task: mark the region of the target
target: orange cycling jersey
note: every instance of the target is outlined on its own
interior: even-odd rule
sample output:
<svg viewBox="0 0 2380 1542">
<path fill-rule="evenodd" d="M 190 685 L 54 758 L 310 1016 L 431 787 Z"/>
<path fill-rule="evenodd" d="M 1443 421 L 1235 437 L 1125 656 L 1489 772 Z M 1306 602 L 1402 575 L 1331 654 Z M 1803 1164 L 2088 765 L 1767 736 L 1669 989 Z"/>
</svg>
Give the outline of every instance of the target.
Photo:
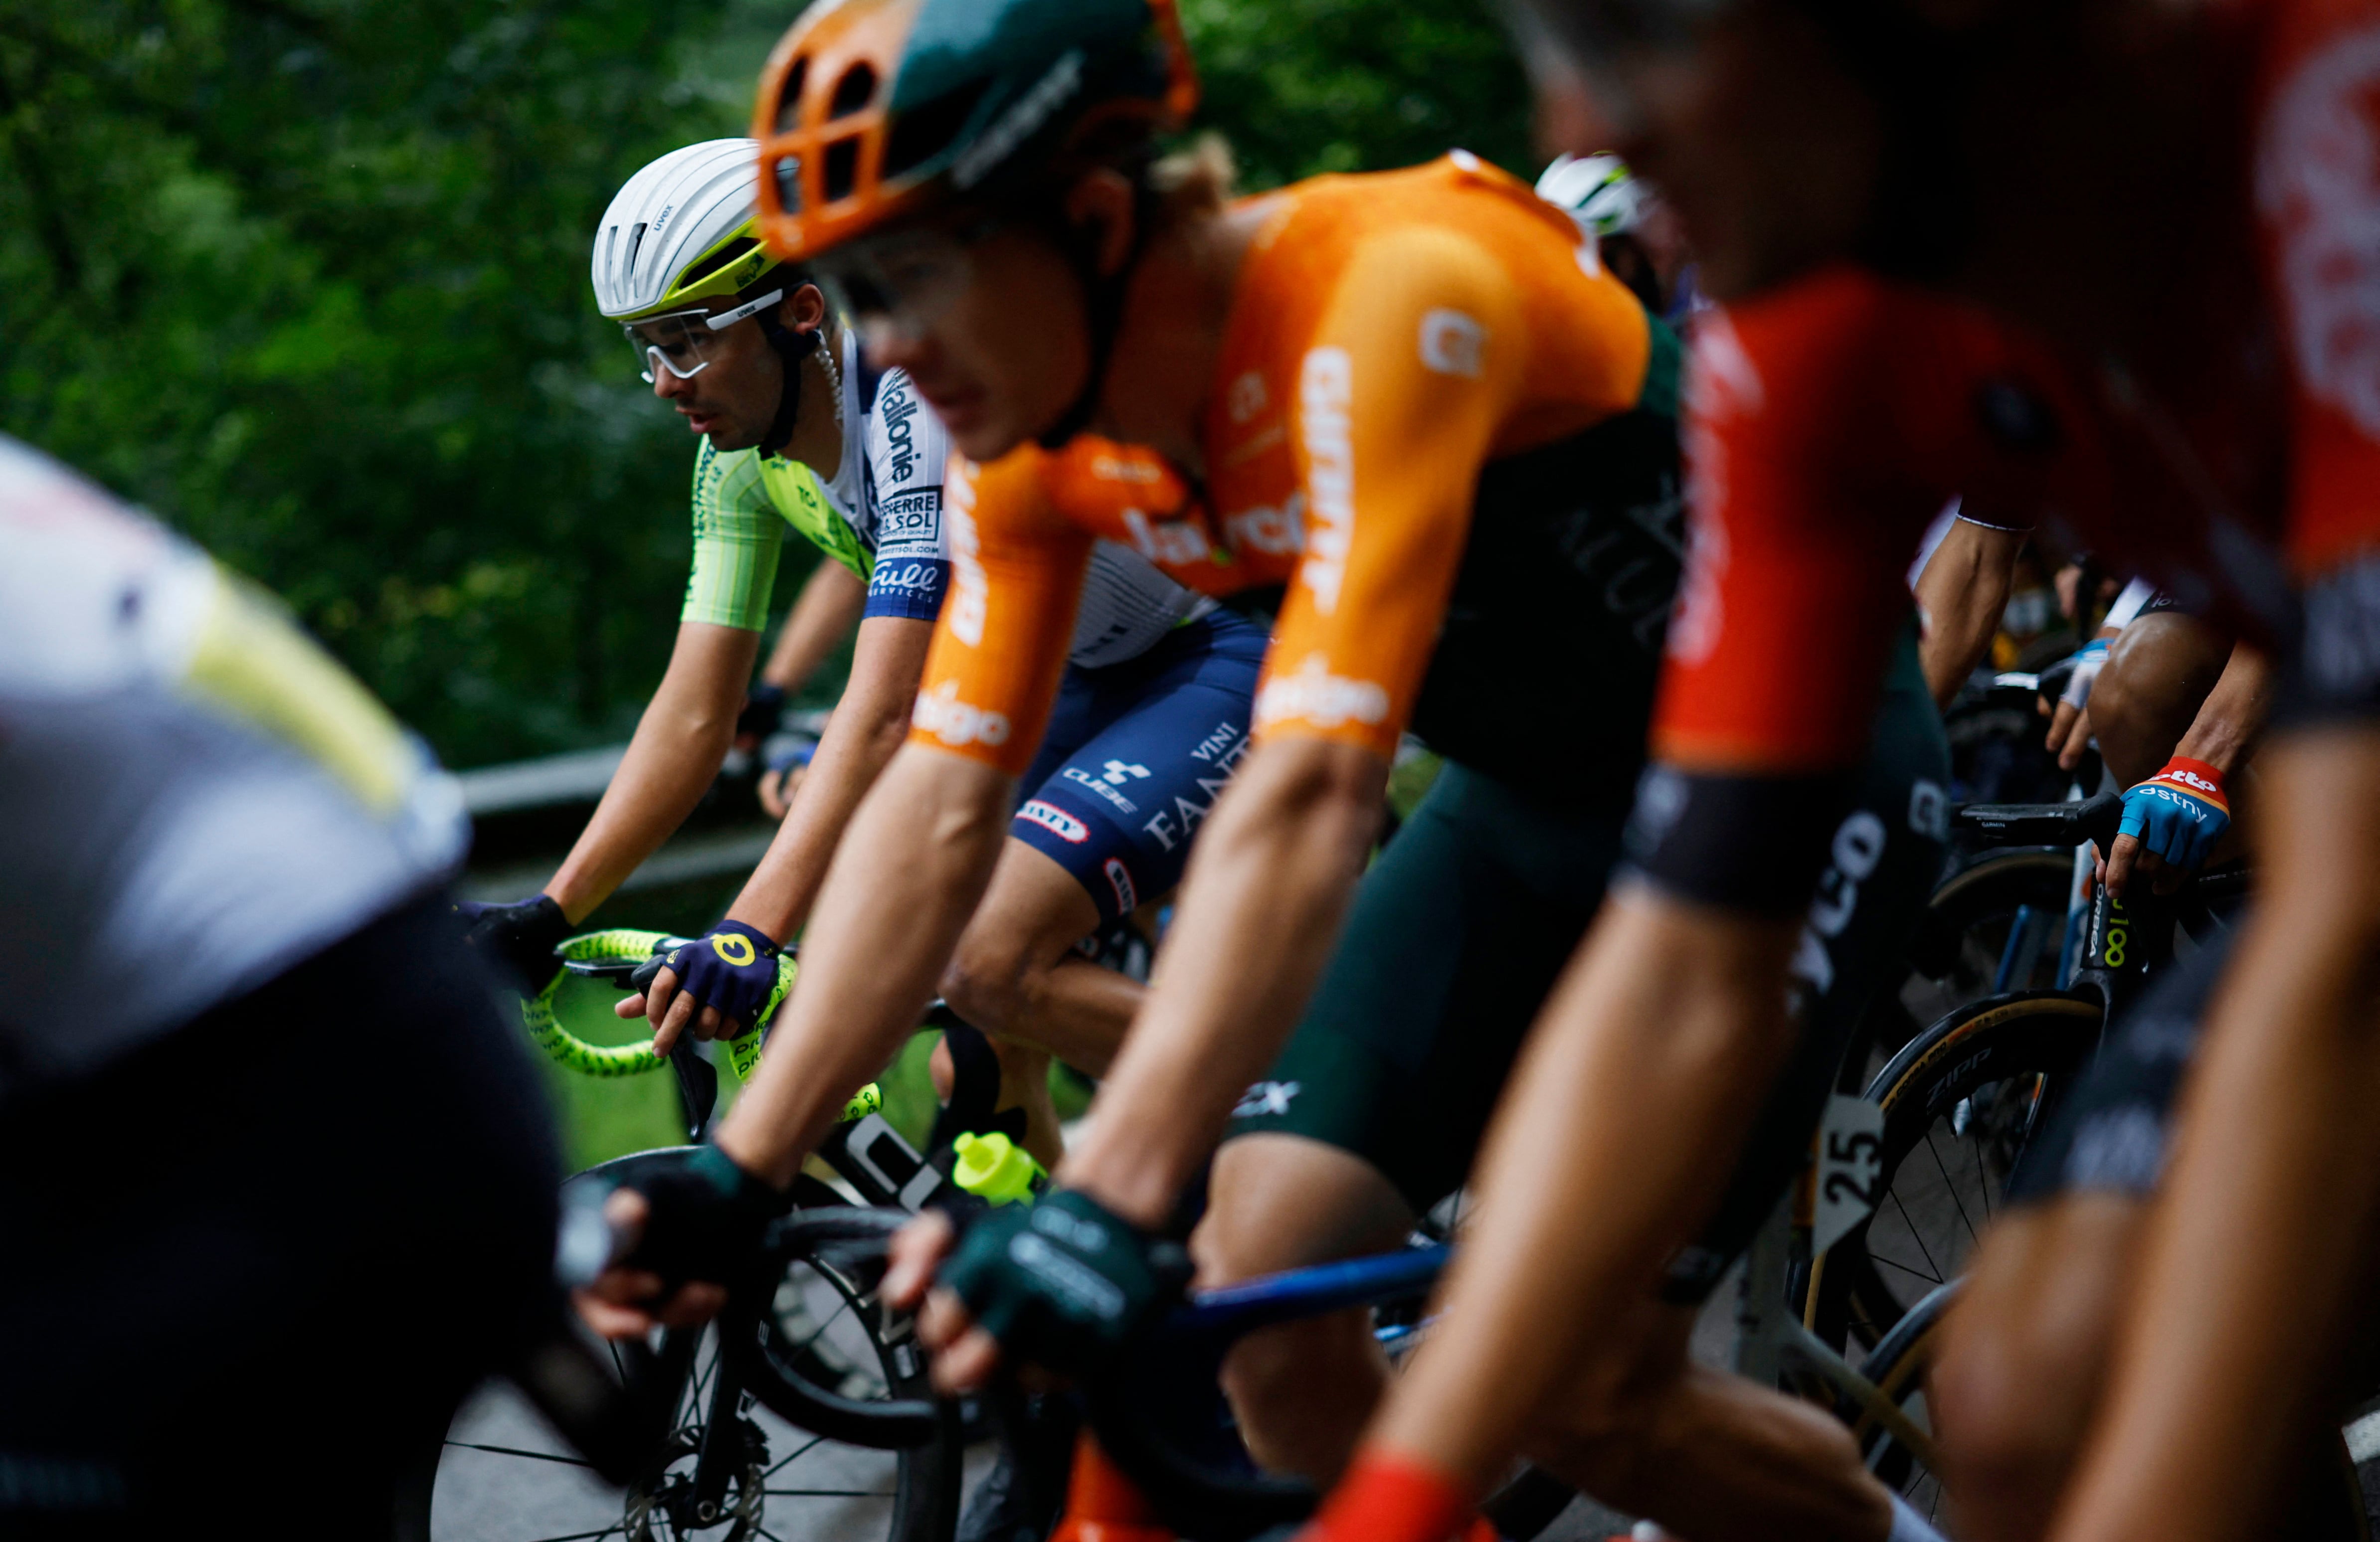
<svg viewBox="0 0 2380 1542">
<path fill-rule="evenodd" d="M 1462 153 L 1404 172 L 1317 178 L 1257 201 L 1265 216 L 1240 273 L 1201 430 L 1203 487 L 1148 454 L 1084 437 L 1051 454 L 1030 448 L 950 474 L 954 587 L 933 642 L 913 737 L 1020 772 L 1031 758 L 1055 686 L 1087 552 L 1100 536 L 1134 546 L 1180 582 L 1212 595 L 1286 586 L 1257 708 L 1257 733 L 1339 739 L 1389 757 L 1409 722 L 1447 752 L 1519 774 L 1535 759 L 1609 766 L 1633 778 L 1680 552 L 1674 421 L 1675 342 L 1598 263 L 1568 218 L 1501 172 Z"/>
<path fill-rule="evenodd" d="M 1908 610 L 1901 577 L 1922 528 L 1948 496 L 2046 525 L 2155 581 L 2183 603 L 2293 653 L 2295 711 L 2370 713 L 2380 707 L 2380 0 L 2288 0 L 2237 14 L 2254 56 L 2252 198 L 2263 237 L 2262 267 L 2207 265 L 2232 291 L 2177 321 L 2209 335 L 2196 364 L 2146 383 L 2112 363 L 2071 358 L 2046 339 L 1968 304 L 1843 265 L 1815 273 L 1714 316 L 1697 333 L 1687 451 L 1694 486 L 1693 544 L 1654 731 L 1656 758 L 1689 775 L 1794 777 L 1842 770 L 1859 757 L 1890 639 Z"/>
</svg>

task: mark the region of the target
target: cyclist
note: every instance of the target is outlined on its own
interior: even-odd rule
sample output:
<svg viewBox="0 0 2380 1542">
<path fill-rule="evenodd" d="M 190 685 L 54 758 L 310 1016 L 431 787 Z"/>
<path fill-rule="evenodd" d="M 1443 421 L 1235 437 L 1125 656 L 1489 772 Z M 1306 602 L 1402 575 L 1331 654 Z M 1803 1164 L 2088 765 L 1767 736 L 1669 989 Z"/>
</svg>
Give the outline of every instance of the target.
<svg viewBox="0 0 2380 1542">
<path fill-rule="evenodd" d="M 1371 1431 L 1372 1451 L 1449 1505 L 1492 1479 L 1554 1394 L 1596 1355 L 1591 1328 L 1631 1296 L 1710 1195 L 1739 1115 L 1682 1101 L 1689 1051 L 1733 1061 L 1757 1051 L 1792 930 L 1759 890 L 1812 865 L 1867 711 L 1910 547 L 1946 495 L 1990 491 L 1995 507 L 2052 511 L 2119 562 L 2292 654 L 2291 698 L 2261 757 L 2268 884 L 2211 1010 L 2180 1144 L 2143 1236 L 2102 1402 L 2048 1534 L 2066 1542 L 2252 1533 L 2339 1336 L 2370 1227 L 2380 1160 L 2361 1105 L 2380 1050 L 2360 1011 L 2380 911 L 2368 888 L 2380 868 L 2380 745 L 2370 730 L 2380 424 L 2369 249 L 2380 11 L 2366 4 L 1980 9 L 1952 18 L 1750 1 L 1716 5 L 1544 3 L 1531 7 L 1542 90 L 1621 127 L 1599 134 L 1678 197 L 1722 312 L 1697 330 L 1694 543 L 1638 814 L 1645 880 L 1609 906 L 1489 1144 L 1481 1215 L 1431 1342 Z M 2221 780 L 2183 763 L 2159 775 L 2171 821 L 2203 827 L 2221 812 Z M 1352 1487 L 1323 1515 L 1325 1536 L 1435 1536 L 1436 1516 L 1364 1527 Z M 2056 263 L 1998 214 L 2055 210 Z M 1633 1069 L 1625 1099 L 1592 1074 L 1617 1058 Z"/>
<path fill-rule="evenodd" d="M 18 1328 L 0 1347 L 0 1534 L 147 1537 L 182 1533 L 233 1474 L 268 1465 L 272 1501 L 242 1520 L 246 1530 L 274 1537 L 388 1536 L 398 1497 L 474 1382 L 508 1363 L 553 1308 L 554 1142 L 539 1082 L 457 947 L 443 891 L 468 836 L 456 788 L 373 699 L 260 596 L 192 548 L 16 442 L 0 438 L 0 1232 L 8 1239 L 0 1305 Z"/>
<path fill-rule="evenodd" d="M 630 180 L 605 216 L 592 260 L 599 299 L 625 330 L 655 387 L 705 438 L 695 473 L 696 560 L 681 631 L 681 656 L 731 666 L 687 673 L 707 683 L 712 723 L 724 722 L 757 645 L 783 532 L 789 523 L 868 587 L 850 681 L 768 854 L 719 925 L 622 1014 L 649 1013 L 663 1049 L 689 1027 L 704 1038 L 752 1017 L 773 987 L 778 943 L 802 926 L 843 829 L 905 730 L 953 556 L 942 507 L 944 432 L 902 370 L 870 371 L 818 287 L 758 247 L 753 230 L 752 141 L 722 140 L 675 152 Z M 1203 803 L 1230 773 L 1262 648 L 1261 629 L 1172 582 L 1129 548 L 1103 543 L 1087 573 L 1062 710 L 980 915 L 959 951 L 946 990 L 957 1010 L 1000 1039 L 1003 1107 L 1026 1111 L 1019 1139 L 1051 1162 L 1060 1144 L 1046 1083 L 1050 1051 L 1095 1075 L 1105 1069 L 1138 992 L 1134 982 L 1073 955 L 1074 945 L 1172 886 L 1188 849 L 1187 832 L 1138 829 L 1134 810 Z M 645 732 L 546 897 L 500 914 L 541 917 L 517 934 L 530 954 L 563 923 L 583 916 L 676 822 L 717 767 L 723 734 L 698 758 L 683 743 Z"/>
<path fill-rule="evenodd" d="M 1595 238 L 1603 266 L 1630 288 L 1648 311 L 1675 325 L 1684 322 L 1697 304 L 1691 256 L 1677 215 L 1618 156 L 1608 154 L 1579 156 L 1563 154 L 1547 167 L 1535 186 L 1538 196 L 1570 212 L 1584 233 Z"/>
<path fill-rule="evenodd" d="M 1056 8 L 1019 0 L 992 9 L 847 4 L 796 24 L 765 84 L 764 209 L 780 175 L 796 188 L 763 228 L 850 295 L 873 349 L 908 368 L 971 460 L 953 469 L 953 520 L 973 562 L 940 626 L 920 722 L 841 851 L 777 1046 L 720 1133 L 718 1228 L 758 1211 L 825 1127 L 827 1089 L 865 1075 L 903 1030 L 965 914 L 986 837 L 1047 711 L 1068 600 L 1095 534 L 1124 533 L 1184 579 L 1220 591 L 1288 583 L 1248 766 L 1210 820 L 1149 1000 L 1055 1194 L 1024 1220 L 981 1222 L 949 1271 L 989 1323 L 1013 1322 L 1020 1354 L 1066 1361 L 1112 1341 L 1153 1300 L 1164 1250 L 1152 1240 L 1325 971 L 1330 984 L 1299 1042 L 1351 1081 L 1334 1124 L 1247 1134 L 1216 1174 L 1220 1247 L 1351 1246 L 1461 1180 L 1465 1135 L 1483 1123 L 1519 1030 L 1596 905 L 1638 760 L 1658 642 L 1674 577 L 1674 431 L 1665 408 L 1670 334 L 1600 266 L 1574 224 L 1467 155 L 1383 176 L 1327 178 L 1233 205 L 1209 156 L 1152 163 L 1148 129 L 1188 106 L 1190 70 L 1168 6 Z M 1694 1431 L 1748 1471 L 1779 1469 L 1814 1439 L 1842 1459 L 1816 1500 L 1888 1533 L 1892 1506 L 1824 1418 L 1769 1397 L 1754 1416 Z M 1349 944 L 1330 958 L 1371 840 L 1389 761 L 1407 720 L 1451 758 L 1450 770 L 1356 902 Z M 1849 828 L 1846 858 L 1908 913 L 1934 870 L 1910 811 L 1930 809 L 1904 765 L 1887 807 Z M 992 1348 L 940 1297 L 928 1325 L 950 1385 L 979 1378 Z M 1451 1128 L 1409 1163 L 1382 1149 L 1381 1125 L 1436 1092 Z M 1087 429 L 1163 450 L 1162 478 L 1127 479 Z M 904 1292 L 917 1292 L 937 1243 L 929 1229 L 906 1245 Z M 1308 1237 L 1256 1212 L 1278 1199 L 1318 1223 Z M 1725 1257 L 1717 1244 L 1694 1260 L 1686 1289 L 1707 1291 Z M 1276 1459 L 1331 1463 L 1286 1450 L 1281 1408 L 1265 1408 Z M 1427 929 L 1442 915 L 1465 929 L 1451 960 Z M 1931 725 L 1912 660 L 1898 697 Z M 614 1305 L 640 1294 L 625 1274 L 605 1283 Z"/>
</svg>

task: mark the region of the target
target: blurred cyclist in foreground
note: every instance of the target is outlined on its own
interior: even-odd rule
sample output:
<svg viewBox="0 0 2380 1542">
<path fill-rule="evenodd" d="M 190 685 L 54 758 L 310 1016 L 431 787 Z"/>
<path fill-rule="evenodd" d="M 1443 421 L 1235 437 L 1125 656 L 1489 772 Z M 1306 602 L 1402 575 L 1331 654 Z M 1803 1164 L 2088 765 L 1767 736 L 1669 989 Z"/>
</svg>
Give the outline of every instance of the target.
<svg viewBox="0 0 2380 1542">
<path fill-rule="evenodd" d="M 2130 1278 L 2082 1359 L 1946 1366 L 1934 1406 L 1964 1476 L 1955 1494 L 1977 1533 L 2085 1542 L 2237 1536 L 2276 1523 L 2300 1439 L 2320 1421 L 2380 1196 L 2368 1089 L 2380 1083 L 2371 968 L 2380 934 L 2380 6 L 2288 0 L 2255 6 L 1988 4 L 1949 13 L 1888 2 L 1853 11 L 1798 0 L 1539 2 L 1521 14 L 1549 120 L 1570 142 L 1614 145 L 1680 204 L 1720 313 L 1700 323 L 1694 384 L 1694 544 L 1637 821 L 1638 881 L 1610 905 L 1536 1039 L 1489 1148 L 1481 1216 L 1434 1340 L 1373 1429 L 1374 1450 L 1476 1494 L 1533 1428 L 1575 1417 L 1566 1390 L 1607 1360 L 1596 1329 L 1643 1290 L 1710 1196 L 1742 1111 L 1694 1101 L 1694 1089 L 1774 1057 L 1774 994 L 1795 925 L 1782 880 L 1810 870 L 1858 741 L 1916 533 L 1949 494 L 2014 523 L 2054 516 L 2117 561 L 2286 653 L 2290 679 L 2263 767 L 2265 893 L 2213 998 L 2169 1161 L 2154 1118 L 2121 1163 L 2061 1164 L 2044 1185 L 2163 1192 L 2128 1257 L 2097 1256 Z M 2183 857 L 2228 821 L 2224 765 L 2181 756 L 2127 796 L 2126 834 Z M 1616 1389 L 1597 1415 L 1660 1419 L 1672 1388 Z M 1426 1513 L 1408 1529 L 1350 1529 L 1334 1508 L 1321 1531 L 1377 1542 L 1442 1533 Z M 2166 1017 L 2166 1055 L 2189 1055 L 2197 1012 Z M 2018 1439 L 2027 1418 L 2080 1439 Z"/>
<path fill-rule="evenodd" d="M 0 1535 L 147 1537 L 186 1535 L 225 1509 L 227 1486 L 258 1485 L 264 1502 L 233 1504 L 244 1536 L 386 1539 L 403 1485 L 425 1479 L 452 1409 L 473 1384 L 521 1349 L 559 1307 L 550 1276 L 558 1171 L 540 1085 L 455 940 L 443 889 L 468 841 L 458 791 L 409 735 L 270 602 L 193 548 L 15 442 L 0 438 Z"/>
</svg>

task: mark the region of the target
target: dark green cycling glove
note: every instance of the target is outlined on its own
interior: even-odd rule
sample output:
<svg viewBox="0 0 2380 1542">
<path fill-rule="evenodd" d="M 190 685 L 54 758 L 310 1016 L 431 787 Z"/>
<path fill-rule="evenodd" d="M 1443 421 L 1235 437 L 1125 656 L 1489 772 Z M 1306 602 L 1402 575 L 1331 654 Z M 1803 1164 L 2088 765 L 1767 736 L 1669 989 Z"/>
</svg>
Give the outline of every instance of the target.
<svg viewBox="0 0 2380 1542">
<path fill-rule="evenodd" d="M 792 1208 L 790 1196 L 744 1169 L 716 1147 L 707 1145 L 688 1150 L 682 1160 L 638 1177 L 630 1186 L 646 1197 L 650 1214 L 637 1245 L 621 1263 L 662 1276 L 667 1292 L 690 1280 L 727 1284 L 751 1263 L 767 1225 Z"/>
<path fill-rule="evenodd" d="M 1062 1371 L 1080 1373 L 1099 1369 L 1135 1328 L 1179 1295 L 1191 1276 L 1189 1257 L 1181 1245 L 1148 1234 L 1079 1191 L 1066 1190 L 1027 1206 L 1011 1206 L 980 1219 L 970 1227 L 938 1278 L 964 1300 L 978 1322 L 1014 1355 Z"/>
</svg>

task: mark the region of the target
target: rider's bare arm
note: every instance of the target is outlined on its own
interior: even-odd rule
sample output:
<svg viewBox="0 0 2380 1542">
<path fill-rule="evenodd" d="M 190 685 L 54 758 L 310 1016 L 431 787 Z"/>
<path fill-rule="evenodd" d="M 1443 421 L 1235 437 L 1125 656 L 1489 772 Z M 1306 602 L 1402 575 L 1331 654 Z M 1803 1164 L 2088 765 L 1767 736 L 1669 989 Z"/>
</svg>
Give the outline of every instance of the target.
<svg viewBox="0 0 2380 1542">
<path fill-rule="evenodd" d="M 1451 1281 L 1431 1349 L 1404 1377 L 1373 1428 L 1376 1440 L 1484 1492 L 1563 1384 L 1589 1334 L 1636 1307 L 1654 1289 L 1666 1258 L 1687 1240 L 1717 1198 L 1791 1039 L 1779 983 L 1798 925 L 1685 904 L 1640 884 L 1616 892 L 1543 1012 L 1475 1170 L 1482 1204 Z"/>
<path fill-rule="evenodd" d="M 2220 677 L 2171 754 L 2213 765 L 2235 784 L 2269 716 L 2277 684 L 2277 670 L 2269 655 L 2245 644 L 2236 644 Z M 2108 856 L 2107 878 L 2112 891 L 2120 897 L 2135 870 L 2169 885 L 2182 877 L 2132 835 L 2119 835 Z M 2227 849 L 2218 844 L 2215 858 L 2223 859 Z"/>
<path fill-rule="evenodd" d="M 2336 727 L 2276 740 L 2258 759 L 2257 854 L 2271 871 L 2289 875 L 2261 896 L 2212 1011 L 2180 1115 L 2177 1150 L 2155 1211 L 2104 1412 L 2052 1535 L 2053 1542 L 2155 1542 L 2257 1535 L 2274 1517 L 2247 1509 L 2276 1476 L 2301 1427 L 2288 1415 L 2306 1389 L 2326 1384 L 2347 1322 L 2380 1200 L 2380 1144 L 2371 1139 L 2371 1089 L 2380 1086 L 2380 1011 L 2375 1011 L 2372 962 L 2380 949 L 2380 735 L 2368 727 Z"/>
<path fill-rule="evenodd" d="M 804 1157 L 831 1128 L 852 1092 L 880 1069 L 913 1030 L 963 929 L 988 882 L 1007 835 L 1014 779 L 995 767 L 913 743 L 902 748 L 860 807 L 830 867 L 807 938 L 800 985 L 781 1013 L 759 1066 L 718 1131 L 718 1145 L 746 1169 L 780 1187 L 790 1184 Z"/>
<path fill-rule="evenodd" d="M 2029 536 L 2026 530 L 2001 528 L 1961 518 L 1954 520 L 1929 559 L 1915 586 L 1915 597 L 1926 625 L 1920 654 L 1928 687 L 1937 706 L 1946 706 L 1988 653 L 2008 601 L 2017 560 Z"/>
<path fill-rule="evenodd" d="M 544 890 L 574 924 L 587 917 L 677 829 L 715 777 L 730 747 L 759 650 L 758 632 L 705 623 L 682 625 L 663 679 L 641 718 L 628 750 L 585 831 Z"/>
<path fill-rule="evenodd" d="M 866 794 L 896 753 L 905 736 L 932 631 L 931 622 L 879 616 L 861 623 L 850 678 L 828 724 L 808 772 L 800 782 L 770 849 L 727 913 L 728 918 L 745 922 L 781 942 L 790 938 L 807 919 L 837 844 Z M 695 1018 L 693 1000 L 677 997 L 675 975 L 664 969 L 644 1006 L 655 1025 L 655 1044 L 665 1050 Z M 696 1031 L 708 1038 L 721 1027 L 715 1009 L 703 1008 Z"/>
<path fill-rule="evenodd" d="M 857 624 L 868 594 L 865 580 L 840 563 L 828 558 L 820 562 L 801 589 L 761 674 L 761 680 L 792 695 L 801 688 Z"/>
<path fill-rule="evenodd" d="M 1264 744 L 1253 751 L 1202 833 L 1150 997 L 1101 1091 L 1096 1120 L 1057 1176 L 1144 1227 L 1160 1227 L 1172 1213 L 1176 1196 L 1212 1149 L 1242 1089 L 1260 1076 L 1283 1042 L 1329 958 L 1378 825 L 1388 766 L 1367 747 L 1291 736 Z"/>
</svg>

